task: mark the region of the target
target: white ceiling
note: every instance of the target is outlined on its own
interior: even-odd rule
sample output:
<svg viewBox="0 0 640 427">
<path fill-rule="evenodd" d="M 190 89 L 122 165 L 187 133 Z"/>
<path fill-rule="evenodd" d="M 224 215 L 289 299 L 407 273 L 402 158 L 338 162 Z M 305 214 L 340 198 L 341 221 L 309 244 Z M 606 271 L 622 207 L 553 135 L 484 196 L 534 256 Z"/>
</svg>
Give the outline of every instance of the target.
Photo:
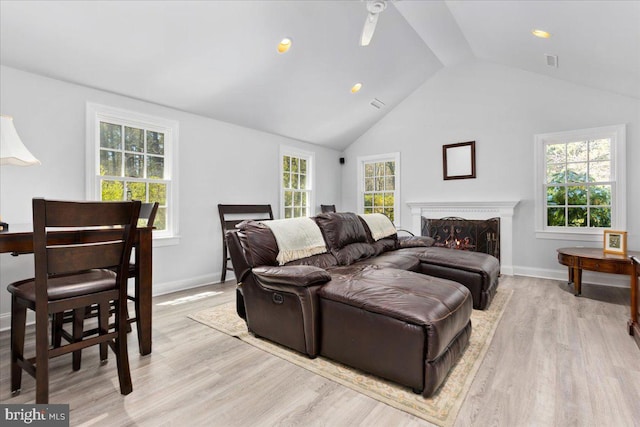
<svg viewBox="0 0 640 427">
<path fill-rule="evenodd" d="M 345 148 L 441 68 L 479 58 L 640 99 L 640 1 L 432 1 L 402 0 L 391 2 L 381 15 L 371 45 L 361 48 L 358 43 L 366 15 L 366 4 L 361 1 L 95 1 L 0 1 L 0 60 L 1 64 L 296 139 L 340 149 Z M 285 36 L 294 39 L 291 51 L 278 55 L 275 45 Z M 538 39 L 529 34 L 532 28 L 541 28 L 553 33 L 549 40 Z M 559 55 L 559 68 L 546 67 L 544 54 Z M 363 89 L 355 95 L 349 91 L 354 82 L 363 82 Z M 386 104 L 380 111 L 369 105 L 374 97 Z"/>
</svg>

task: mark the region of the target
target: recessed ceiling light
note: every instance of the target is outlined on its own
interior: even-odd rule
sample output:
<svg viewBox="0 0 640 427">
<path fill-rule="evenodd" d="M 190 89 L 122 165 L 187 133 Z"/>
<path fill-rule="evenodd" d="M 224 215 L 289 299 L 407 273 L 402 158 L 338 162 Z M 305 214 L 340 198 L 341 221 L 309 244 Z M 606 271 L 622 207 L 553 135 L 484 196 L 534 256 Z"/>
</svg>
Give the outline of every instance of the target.
<svg viewBox="0 0 640 427">
<path fill-rule="evenodd" d="M 362 83 L 357 83 L 352 86 L 351 91 L 352 93 L 356 93 L 361 89 L 362 85 Z"/>
<path fill-rule="evenodd" d="M 286 53 L 290 48 L 292 43 L 291 39 L 287 38 L 283 38 L 280 42 L 277 47 L 278 52 L 281 53 Z"/>
<path fill-rule="evenodd" d="M 552 35 L 551 34 L 543 30 L 538 29 L 534 29 L 533 31 L 532 29 L 532 34 L 537 37 L 542 38 L 548 38 Z"/>
</svg>

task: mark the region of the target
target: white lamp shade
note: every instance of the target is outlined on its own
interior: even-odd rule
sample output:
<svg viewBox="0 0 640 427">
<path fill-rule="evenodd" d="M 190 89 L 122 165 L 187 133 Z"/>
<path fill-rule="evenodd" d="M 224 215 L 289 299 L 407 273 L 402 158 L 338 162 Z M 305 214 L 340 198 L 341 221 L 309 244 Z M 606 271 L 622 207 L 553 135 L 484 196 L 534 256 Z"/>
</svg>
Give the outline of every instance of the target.
<svg viewBox="0 0 640 427">
<path fill-rule="evenodd" d="M 2 115 L 0 125 L 0 165 L 10 164 L 14 165 L 25 166 L 40 164 L 42 163 L 34 157 L 24 145 L 20 139 L 14 126 L 12 117 Z"/>
</svg>

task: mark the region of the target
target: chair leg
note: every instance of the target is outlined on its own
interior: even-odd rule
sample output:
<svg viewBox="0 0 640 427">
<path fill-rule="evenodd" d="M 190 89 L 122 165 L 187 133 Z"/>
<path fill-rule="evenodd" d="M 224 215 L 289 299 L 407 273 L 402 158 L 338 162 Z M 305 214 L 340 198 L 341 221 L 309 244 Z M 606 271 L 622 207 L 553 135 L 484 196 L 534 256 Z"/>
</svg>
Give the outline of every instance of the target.
<svg viewBox="0 0 640 427">
<path fill-rule="evenodd" d="M 118 303 L 116 317 L 116 327 L 118 334 L 115 340 L 115 346 L 116 360 L 121 394 L 126 395 L 132 393 L 132 385 L 128 355 L 127 340 L 127 334 L 125 324 L 127 324 L 126 303 L 126 299 L 124 304 Z"/>
<path fill-rule="evenodd" d="M 83 330 L 85 315 L 85 307 L 73 309 L 73 327 L 72 325 L 73 343 L 82 341 L 83 335 Z M 73 370 L 76 371 L 80 370 L 81 364 L 82 350 L 78 350 L 73 352 L 72 357 L 72 362 Z"/>
<path fill-rule="evenodd" d="M 13 395 L 18 395 L 21 389 L 22 369 L 18 364 L 17 361 L 24 358 L 24 348 L 26 321 L 26 306 L 20 303 L 15 296 L 12 296 L 11 309 L 11 390 Z"/>
<path fill-rule="evenodd" d="M 107 334 L 109 331 L 110 303 L 101 303 L 98 307 L 98 318 L 99 326 L 98 324 L 99 335 Z M 108 345 L 107 341 L 99 344 L 100 352 L 100 360 L 101 364 L 107 363 L 108 359 Z"/>
<path fill-rule="evenodd" d="M 228 262 L 228 257 L 226 240 L 225 240 L 223 236 L 223 251 L 222 260 L 223 258 L 222 266 L 221 279 L 221 283 L 224 283 L 226 279 L 226 275 Z"/>
<path fill-rule="evenodd" d="M 64 317 L 64 312 L 60 312 L 62 313 L 57 313 L 53 314 L 51 333 L 52 344 L 54 348 L 60 347 L 62 338 L 62 332 Z"/>
<path fill-rule="evenodd" d="M 35 366 L 36 370 L 35 374 L 36 384 L 36 404 L 48 404 L 49 390 L 49 342 L 48 329 L 49 317 L 46 310 L 46 306 L 39 310 L 36 303 L 36 362 Z"/>
</svg>

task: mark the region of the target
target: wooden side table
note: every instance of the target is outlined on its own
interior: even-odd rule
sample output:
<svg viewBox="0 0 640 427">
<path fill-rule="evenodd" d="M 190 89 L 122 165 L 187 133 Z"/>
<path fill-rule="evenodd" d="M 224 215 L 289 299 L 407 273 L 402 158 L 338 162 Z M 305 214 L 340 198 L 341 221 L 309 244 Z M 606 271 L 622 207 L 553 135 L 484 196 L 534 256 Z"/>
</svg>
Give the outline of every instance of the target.
<svg viewBox="0 0 640 427">
<path fill-rule="evenodd" d="M 561 248 L 557 250 L 559 264 L 566 265 L 569 269 L 569 282 L 574 284 L 574 295 L 578 296 L 581 294 L 582 278 L 582 270 L 594 271 L 603 273 L 622 274 L 630 276 L 630 318 L 628 322 L 628 333 L 633 336 L 640 348 L 640 326 L 638 322 L 638 277 L 634 266 L 629 256 L 640 257 L 640 252 L 629 251 L 626 256 L 611 254 L 605 254 L 601 248 L 592 248 L 570 247 L 568 248 Z"/>
</svg>

